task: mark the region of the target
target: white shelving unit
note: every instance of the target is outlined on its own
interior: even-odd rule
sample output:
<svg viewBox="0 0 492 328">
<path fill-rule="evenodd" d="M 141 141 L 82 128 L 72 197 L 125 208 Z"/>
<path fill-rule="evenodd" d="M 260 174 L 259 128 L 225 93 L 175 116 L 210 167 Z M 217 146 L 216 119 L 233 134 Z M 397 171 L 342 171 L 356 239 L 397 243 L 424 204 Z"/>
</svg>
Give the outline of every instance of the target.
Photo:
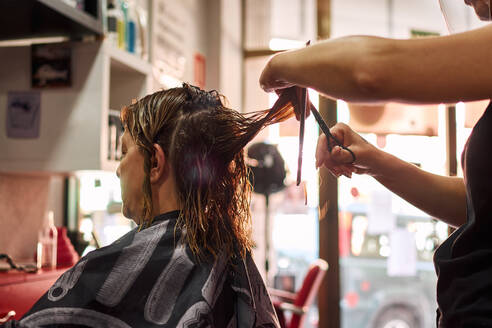
<svg viewBox="0 0 492 328">
<path fill-rule="evenodd" d="M 151 76 L 152 68 L 149 63 L 133 55 L 112 46 L 106 42 L 93 42 L 91 43 L 72 43 L 72 87 L 65 88 L 38 89 L 41 94 L 41 111 L 40 136 L 36 139 L 19 139 L 7 138 L 6 125 L 7 93 L 11 91 L 22 91 L 31 90 L 31 55 L 30 47 L 8 47 L 0 48 L 0 71 L 5 72 L 0 78 L 0 172 L 32 172 L 51 173 L 70 172 L 80 170 L 99 170 L 116 171 L 118 161 L 108 160 L 108 119 L 109 109 L 118 109 L 147 94 L 151 89 Z"/>
<path fill-rule="evenodd" d="M 69 36 L 73 38 L 78 38 L 90 35 L 103 35 L 103 23 L 102 14 L 103 4 L 107 2 L 100 0 L 94 0 L 86 1 L 84 9 L 77 9 L 62 0 L 23 0 L 21 1 L 0 1 L 0 40 L 12 40 L 30 38 L 57 36 Z"/>
</svg>

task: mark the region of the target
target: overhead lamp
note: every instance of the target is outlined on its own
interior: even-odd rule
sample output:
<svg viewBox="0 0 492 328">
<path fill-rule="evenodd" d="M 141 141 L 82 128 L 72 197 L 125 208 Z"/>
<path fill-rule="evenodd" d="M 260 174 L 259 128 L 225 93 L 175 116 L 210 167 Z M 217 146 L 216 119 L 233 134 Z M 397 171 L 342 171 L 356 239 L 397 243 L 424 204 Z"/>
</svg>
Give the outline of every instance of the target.
<svg viewBox="0 0 492 328">
<path fill-rule="evenodd" d="M 294 40 L 290 39 L 278 38 L 271 38 L 269 42 L 269 48 L 274 51 L 280 51 L 284 50 L 295 49 L 305 47 L 305 41 Z"/>
</svg>

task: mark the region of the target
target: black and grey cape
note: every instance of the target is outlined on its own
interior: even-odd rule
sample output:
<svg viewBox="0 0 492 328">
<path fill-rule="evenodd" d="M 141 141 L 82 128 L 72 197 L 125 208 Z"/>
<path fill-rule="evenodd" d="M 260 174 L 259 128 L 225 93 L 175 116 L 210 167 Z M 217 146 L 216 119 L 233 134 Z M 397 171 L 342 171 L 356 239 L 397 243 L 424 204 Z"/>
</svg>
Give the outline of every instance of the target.
<svg viewBox="0 0 492 328">
<path fill-rule="evenodd" d="M 113 327 L 117 328 L 138 327 L 280 327 L 263 281 L 250 255 L 243 259 L 239 257 L 231 263 L 225 256 L 219 257 L 212 263 L 197 262 L 187 246 L 181 242 L 182 233 L 175 228 L 178 210 L 157 216 L 150 227 L 140 231 L 134 229 L 112 244 L 91 252 L 79 260 L 77 264 L 61 276 L 49 290 L 20 321 L 9 321 L 4 327 Z"/>
</svg>

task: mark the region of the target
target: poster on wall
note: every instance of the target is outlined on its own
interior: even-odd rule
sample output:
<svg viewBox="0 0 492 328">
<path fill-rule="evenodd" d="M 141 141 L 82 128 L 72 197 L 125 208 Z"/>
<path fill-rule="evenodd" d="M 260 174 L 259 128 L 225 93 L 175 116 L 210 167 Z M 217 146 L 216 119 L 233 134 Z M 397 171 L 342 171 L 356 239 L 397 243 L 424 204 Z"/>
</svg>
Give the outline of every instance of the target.
<svg viewBox="0 0 492 328">
<path fill-rule="evenodd" d="M 181 1 L 169 0 L 154 0 L 153 5 L 152 35 L 151 37 L 152 49 L 151 57 L 154 80 L 157 84 L 154 89 L 175 87 L 180 86 L 182 82 L 205 85 L 205 51 L 207 44 L 206 21 L 204 13 L 206 6 L 205 2 L 198 0 L 185 0 Z"/>
<path fill-rule="evenodd" d="M 6 122 L 7 126 L 6 129 L 8 138 L 39 138 L 41 101 L 40 92 L 38 91 L 11 92 L 8 92 L 7 101 L 7 117 Z"/>
<path fill-rule="evenodd" d="M 417 272 L 417 251 L 415 245 L 415 233 L 409 231 L 403 228 L 395 228 L 390 234 L 390 247 L 391 251 L 387 260 L 387 272 L 388 276 L 415 276 Z"/>
<path fill-rule="evenodd" d="M 367 233 L 373 235 L 384 234 L 389 232 L 393 230 L 396 224 L 396 218 L 393 212 L 392 207 L 392 193 L 385 189 L 379 189 L 371 191 L 371 199 L 368 205 L 367 214 L 368 222 Z"/>
<path fill-rule="evenodd" d="M 71 86 L 71 49 L 68 43 L 57 43 L 55 44 L 40 44 L 32 45 L 31 52 L 32 74 L 31 79 L 33 88 L 66 87 Z"/>
</svg>

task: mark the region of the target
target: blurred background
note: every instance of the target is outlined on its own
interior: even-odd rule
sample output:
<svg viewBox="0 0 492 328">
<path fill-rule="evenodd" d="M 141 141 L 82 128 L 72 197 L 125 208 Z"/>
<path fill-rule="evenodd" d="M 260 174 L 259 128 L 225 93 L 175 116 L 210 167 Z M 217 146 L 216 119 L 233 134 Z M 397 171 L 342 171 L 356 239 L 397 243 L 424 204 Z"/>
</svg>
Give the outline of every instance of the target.
<svg viewBox="0 0 492 328">
<path fill-rule="evenodd" d="M 121 153 L 119 111 L 133 100 L 159 89 L 177 86 L 185 81 L 207 89 L 215 89 L 226 96 L 229 107 L 244 113 L 271 107 L 277 96 L 261 91 L 258 81 L 262 69 L 272 54 L 305 46 L 305 42 L 356 34 L 398 38 L 419 38 L 447 34 L 438 1 L 419 0 L 111 0 L 3 0 L 0 4 L 0 134 L 0 253 L 6 253 L 20 263 L 32 263 L 38 235 L 48 212 L 53 212 L 55 225 L 66 229 L 76 252 L 81 256 L 94 249 L 108 245 L 136 226 L 121 214 L 120 182 L 115 173 Z M 296 186 L 299 123 L 295 119 L 264 129 L 249 146 L 248 156 L 265 163 L 269 179 L 257 179 L 251 202 L 255 247 L 254 257 L 267 286 L 295 294 L 301 287 L 311 265 L 319 258 L 326 260 L 329 266 L 316 298 L 303 312 L 303 327 L 332 327 L 413 328 L 434 326 L 436 278 L 432 262 L 433 251 L 450 233 L 448 226 L 418 210 L 384 188 L 372 178 L 364 176 L 335 179 L 324 170 L 318 172 L 314 166 L 314 153 L 319 130 L 311 115 L 306 122 L 301 186 Z M 432 173 L 461 176 L 460 155 L 471 129 L 485 109 L 485 102 L 415 106 L 393 103 L 377 106 L 364 106 L 320 98 L 315 91 L 309 90 L 310 99 L 321 112 L 329 126 L 344 121 L 377 146 Z"/>
</svg>

